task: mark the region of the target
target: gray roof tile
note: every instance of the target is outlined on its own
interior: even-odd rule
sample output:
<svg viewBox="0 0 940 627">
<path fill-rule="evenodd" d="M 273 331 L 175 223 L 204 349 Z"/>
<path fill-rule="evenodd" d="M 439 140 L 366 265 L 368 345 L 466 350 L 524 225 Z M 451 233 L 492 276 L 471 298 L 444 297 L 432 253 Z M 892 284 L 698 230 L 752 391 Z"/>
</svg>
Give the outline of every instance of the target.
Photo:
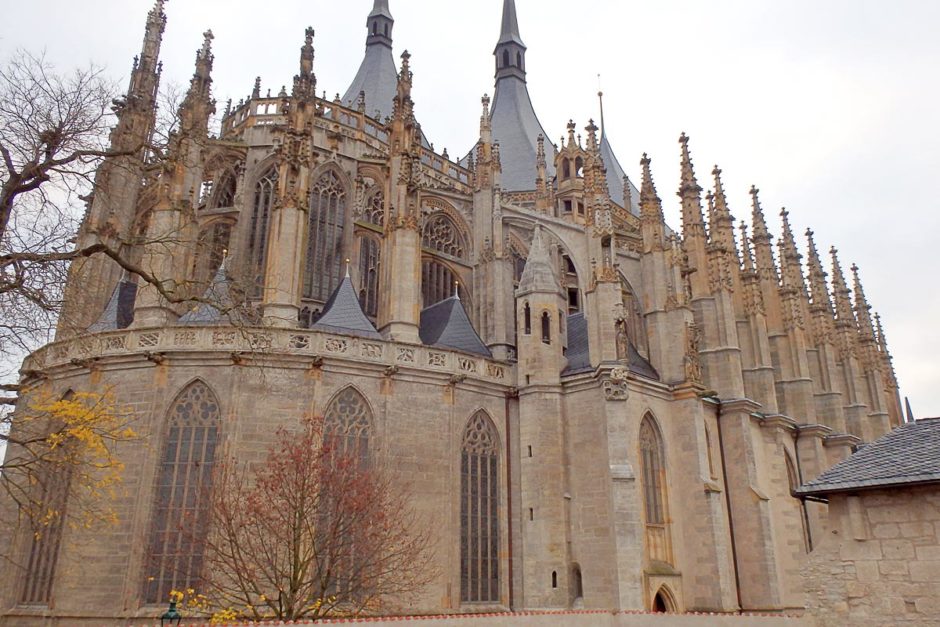
<svg viewBox="0 0 940 627">
<path fill-rule="evenodd" d="M 397 93 L 398 74 L 391 48 L 383 45 L 374 44 L 367 46 L 364 58 L 356 75 L 342 99 L 343 105 L 355 109 L 357 105 L 360 92 L 365 92 L 366 114 L 382 122 L 391 115 L 393 108 L 393 101 Z"/>
<path fill-rule="evenodd" d="M 606 168 L 606 175 L 608 188 L 611 199 L 620 206 L 624 206 L 625 195 L 624 190 L 624 182 L 625 172 L 614 153 L 606 134 L 602 133 L 600 145 L 600 152 Z M 639 216 L 640 211 L 639 204 L 640 193 L 631 181 L 631 206 L 627 208 L 633 215 Z"/>
<path fill-rule="evenodd" d="M 940 418 L 932 418 L 905 424 L 860 449 L 854 454 L 796 490 L 797 494 L 807 496 L 821 496 L 834 493 L 926 483 L 940 483 Z"/>
<path fill-rule="evenodd" d="M 138 286 L 125 273 L 116 286 L 104 310 L 98 320 L 87 329 L 93 333 L 123 329 L 129 327 L 134 318 L 134 305 Z"/>
<path fill-rule="evenodd" d="M 423 343 L 427 345 L 456 350 L 491 358 L 492 354 L 474 329 L 459 298 L 454 296 L 431 306 L 426 308 L 421 312 L 420 323 L 420 337 Z"/>
<path fill-rule="evenodd" d="M 547 163 L 547 176 L 550 181 L 554 176 L 554 147 L 536 115 L 525 82 L 518 77 L 510 76 L 497 80 L 491 115 L 493 141 L 499 141 L 502 171 L 501 178 L 501 188 L 507 191 L 521 191 L 534 190 L 537 172 L 537 138 L 541 134 L 546 138 Z"/>
<path fill-rule="evenodd" d="M 324 306 L 323 312 L 316 323 L 312 325 L 312 329 L 326 332 L 357 336 L 372 339 L 383 339 L 364 313 L 349 276 L 347 275 Z"/>
<path fill-rule="evenodd" d="M 223 261 L 202 298 L 207 302 L 200 302 L 192 310 L 181 317 L 178 323 L 184 326 L 203 326 L 225 324 L 234 321 L 238 316 L 231 290 L 231 285 L 227 270 L 227 263 Z"/>
</svg>

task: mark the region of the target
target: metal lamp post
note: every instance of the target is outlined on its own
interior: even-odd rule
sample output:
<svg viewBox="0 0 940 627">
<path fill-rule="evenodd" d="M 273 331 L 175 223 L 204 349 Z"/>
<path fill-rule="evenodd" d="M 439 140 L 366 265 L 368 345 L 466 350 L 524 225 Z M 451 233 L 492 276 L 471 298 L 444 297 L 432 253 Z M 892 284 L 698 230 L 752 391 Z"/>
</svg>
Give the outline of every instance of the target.
<svg viewBox="0 0 940 627">
<path fill-rule="evenodd" d="M 179 626 L 181 622 L 182 616 L 177 607 L 177 602 L 174 600 L 170 600 L 169 609 L 160 617 L 161 627 L 174 626 L 172 625 Z"/>
</svg>

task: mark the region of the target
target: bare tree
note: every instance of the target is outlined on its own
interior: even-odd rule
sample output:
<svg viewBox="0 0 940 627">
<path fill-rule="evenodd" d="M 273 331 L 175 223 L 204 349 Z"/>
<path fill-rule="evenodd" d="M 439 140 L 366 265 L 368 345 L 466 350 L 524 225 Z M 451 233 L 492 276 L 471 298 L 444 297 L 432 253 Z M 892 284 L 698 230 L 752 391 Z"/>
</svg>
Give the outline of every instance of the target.
<svg viewBox="0 0 940 627">
<path fill-rule="evenodd" d="M 196 524 L 191 527 L 206 530 L 203 592 L 214 607 L 253 620 L 276 618 L 284 620 L 311 619 L 378 611 L 394 601 L 404 601 L 432 579 L 430 533 L 411 509 L 407 493 L 381 471 L 367 466 L 356 450 L 346 455 L 322 429 L 322 419 L 305 420 L 301 434 L 281 430 L 265 462 L 252 469 L 233 459 L 219 466 L 208 507 L 207 526 Z"/>
</svg>

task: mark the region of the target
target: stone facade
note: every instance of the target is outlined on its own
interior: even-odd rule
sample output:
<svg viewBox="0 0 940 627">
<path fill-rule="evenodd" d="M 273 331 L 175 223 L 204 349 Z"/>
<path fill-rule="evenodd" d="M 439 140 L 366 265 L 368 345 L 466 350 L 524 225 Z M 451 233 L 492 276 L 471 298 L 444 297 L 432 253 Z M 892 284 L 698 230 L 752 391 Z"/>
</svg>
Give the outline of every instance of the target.
<svg viewBox="0 0 940 627">
<path fill-rule="evenodd" d="M 110 390 L 132 411 L 142 439 L 119 448 L 126 467 L 117 527 L 92 531 L 64 529 L 48 593 L 24 603 L 22 569 L 0 572 L 0 609 L 10 626 L 144 620 L 159 608 L 145 602 L 146 554 L 171 403 L 196 380 L 218 399 L 220 450 L 243 459 L 260 459 L 278 427 L 296 425 L 303 416 L 329 414 L 337 394 L 351 386 L 368 404 L 372 458 L 412 488 L 417 511 L 436 526 L 438 579 L 421 592 L 412 611 L 435 613 L 556 608 L 783 613 L 804 608 L 799 570 L 808 550 L 825 534 L 824 507 L 795 500 L 790 491 L 848 455 L 853 444 L 879 435 L 900 421 L 897 389 L 883 330 L 873 322 L 857 275 L 850 291 L 833 250 L 833 296 L 810 233 L 807 277 L 785 216 L 779 263 L 755 188 L 751 236 L 737 238 L 717 167 L 705 207 L 685 135 L 680 140 L 682 236 L 667 228 L 647 157 L 642 160 L 639 191 L 622 172 L 603 129 L 588 123 L 583 143 L 573 122 L 562 147 L 546 143 L 525 88 L 524 52 L 513 0 L 505 1 L 494 99 L 484 98 L 479 141 L 463 160 L 434 152 L 417 123 L 409 54 L 389 77 L 392 23 L 387 2 L 375 1 L 362 77 L 382 75 L 353 101 L 317 97 L 312 28 L 308 29 L 292 89 L 262 97 L 260 78 L 248 100 L 226 107 L 219 137 L 209 136 L 212 34 L 207 32 L 167 164 L 155 171 L 142 162 L 104 164 L 79 240 L 125 242 L 129 260 L 149 270 L 178 296 L 204 298 L 183 305 L 141 280 L 129 329 L 108 312 L 123 270 L 104 256 L 74 264 L 58 338 L 26 359 L 22 373 L 24 405 L 35 391 Z M 460 460 L 464 431 L 481 411 L 498 444 L 497 591 L 483 602 L 466 598 L 461 559 Z M 119 146 L 146 137 L 153 123 L 157 62 L 166 16 L 160 0 L 148 16 L 144 49 L 111 141 Z M 459 297 L 486 349 L 421 344 L 421 310 L 450 297 Z M 371 328 L 316 327 L 346 270 Z M 390 81 L 396 88 L 387 116 L 374 116 L 367 94 L 383 93 Z M 32 539 L 21 533 L 1 550 L 21 564 Z"/>
<path fill-rule="evenodd" d="M 829 500 L 829 529 L 810 558 L 804 572 L 804 580 L 807 592 L 807 608 L 820 626 L 853 625 L 936 625 L 940 619 L 940 492 L 935 485 L 879 490 L 852 495 L 832 495 Z"/>
</svg>

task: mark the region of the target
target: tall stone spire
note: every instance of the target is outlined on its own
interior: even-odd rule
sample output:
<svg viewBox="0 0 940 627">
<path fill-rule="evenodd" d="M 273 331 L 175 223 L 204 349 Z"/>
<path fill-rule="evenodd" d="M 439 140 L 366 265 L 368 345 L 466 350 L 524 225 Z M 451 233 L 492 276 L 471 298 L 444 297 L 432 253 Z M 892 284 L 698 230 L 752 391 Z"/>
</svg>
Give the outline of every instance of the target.
<svg viewBox="0 0 940 627">
<path fill-rule="evenodd" d="M 664 250 L 665 246 L 665 237 L 664 218 L 661 200 L 658 196 L 651 172 L 651 160 L 645 152 L 640 163 L 642 170 L 642 178 L 640 196 L 640 220 L 645 252 Z"/>
<path fill-rule="evenodd" d="M 853 288 L 855 299 L 855 310 L 856 318 L 860 334 L 863 341 L 875 340 L 875 333 L 871 313 L 871 307 L 866 298 L 859 276 L 859 269 L 857 265 L 853 264 L 851 270 L 853 277 Z"/>
<path fill-rule="evenodd" d="M 752 227 L 753 233 L 752 240 L 754 247 L 757 269 L 762 278 L 771 279 L 776 282 L 778 277 L 772 247 L 772 236 L 769 232 L 759 198 L 759 190 L 753 185 L 750 191 L 752 198 Z"/>
<path fill-rule="evenodd" d="M 838 252 L 836 248 L 832 246 L 830 253 L 832 260 L 832 270 L 833 274 L 832 283 L 833 298 L 835 305 L 836 321 L 839 326 L 850 325 L 855 326 L 854 315 L 850 295 L 851 293 L 846 283 L 845 277 L 838 258 Z"/>
<path fill-rule="evenodd" d="M 704 236 L 704 219 L 701 201 L 702 188 L 698 183 L 695 175 L 688 146 L 689 137 L 683 132 L 678 140 L 681 146 L 680 183 L 678 195 L 682 201 L 683 236 L 687 239 L 691 236 Z"/>
<path fill-rule="evenodd" d="M 294 77 L 293 93 L 292 94 L 294 98 L 311 101 L 316 97 L 316 78 L 313 71 L 314 57 L 314 52 L 313 41 L 315 33 L 313 27 L 308 27 L 305 31 L 305 45 L 301 48 L 300 67 L 300 73 Z"/>
<path fill-rule="evenodd" d="M 373 8 L 367 17 L 366 25 L 368 30 L 365 54 L 357 74 L 343 96 L 342 101 L 345 106 L 355 108 L 359 106 L 361 97 L 364 102 L 365 114 L 381 121 L 391 115 L 392 102 L 396 92 L 397 70 L 392 51 L 394 20 L 390 12 L 388 0 L 375 0 Z"/>
<path fill-rule="evenodd" d="M 832 305 L 826 281 L 827 275 L 823 267 L 814 238 L 814 232 L 807 228 L 806 235 L 808 242 L 808 272 L 810 288 L 810 295 L 812 300 L 811 311 L 825 311 L 831 319 L 833 313 Z"/>
<path fill-rule="evenodd" d="M 714 206 L 713 219 L 710 220 L 709 229 L 712 241 L 719 244 L 732 254 L 735 260 L 739 260 L 737 248 L 735 244 L 734 223 L 734 217 L 730 211 L 721 176 L 722 170 L 716 165 L 711 172 L 714 178 Z"/>
<path fill-rule="evenodd" d="M 204 33 L 203 45 L 196 55 L 195 69 L 189 89 L 180 109 L 181 129 L 183 133 L 198 133 L 203 136 L 208 130 L 209 117 L 215 112 L 215 103 L 211 97 L 212 73 L 214 57 L 211 50 L 212 41 L 214 37 L 210 29 Z"/>
</svg>

